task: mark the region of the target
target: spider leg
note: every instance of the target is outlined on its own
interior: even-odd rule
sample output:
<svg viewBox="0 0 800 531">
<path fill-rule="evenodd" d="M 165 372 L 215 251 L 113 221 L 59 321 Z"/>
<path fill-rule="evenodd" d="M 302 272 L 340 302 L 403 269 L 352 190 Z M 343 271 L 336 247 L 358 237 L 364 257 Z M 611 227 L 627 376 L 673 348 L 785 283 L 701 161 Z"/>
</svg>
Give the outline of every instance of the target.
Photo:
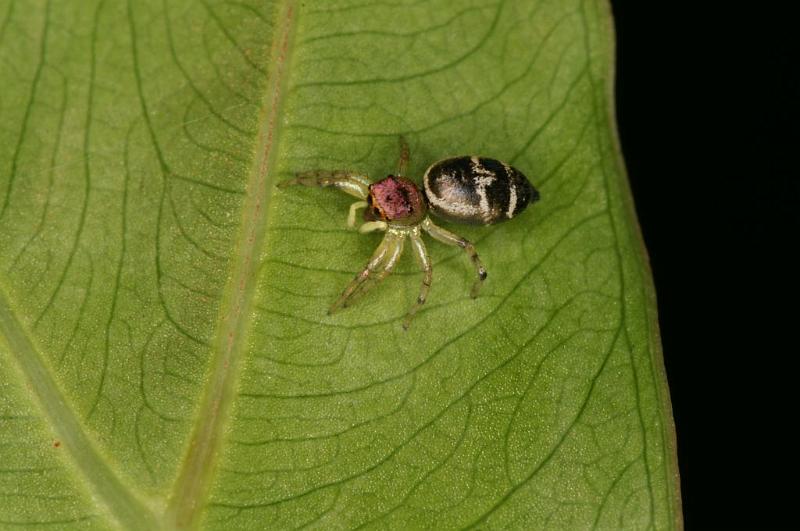
<svg viewBox="0 0 800 531">
<path fill-rule="evenodd" d="M 399 159 L 398 164 L 397 176 L 405 176 L 407 171 L 408 164 L 410 156 L 410 152 L 409 147 L 404 137 L 400 136 L 399 140 L 400 148 L 400 155 Z"/>
<path fill-rule="evenodd" d="M 370 277 L 358 286 L 348 299 L 343 303 L 342 307 L 349 307 L 354 301 L 379 284 L 392 273 L 396 266 L 403 251 L 405 238 L 401 235 L 392 247 L 388 250 L 380 271 Z"/>
<path fill-rule="evenodd" d="M 383 221 L 373 221 L 369 222 L 366 222 L 359 227 L 358 231 L 363 234 L 371 232 L 378 230 L 383 230 L 383 231 L 387 230 L 387 223 Z"/>
<path fill-rule="evenodd" d="M 473 286 L 471 292 L 471 296 L 475 298 L 483 281 L 486 279 L 487 272 L 479 258 L 474 245 L 469 241 L 451 232 L 436 225 L 427 217 L 422 223 L 422 228 L 427 232 L 435 239 L 445 244 L 460 247 L 469 255 L 477 271 L 478 278 Z"/>
<path fill-rule="evenodd" d="M 381 243 L 375 251 L 364 269 L 356 275 L 340 296 L 329 309 L 328 314 L 332 314 L 345 305 L 348 300 L 357 289 L 373 274 L 383 268 L 390 258 L 394 257 L 396 263 L 398 253 L 396 252 L 398 241 L 403 239 L 392 233 L 387 233 Z"/>
<path fill-rule="evenodd" d="M 354 172 L 343 170 L 314 170 L 310 171 L 302 172 L 297 173 L 295 177 L 278 183 L 278 187 L 282 188 L 293 185 L 300 185 L 312 187 L 333 187 L 362 200 L 366 199 L 369 194 L 369 181 L 365 175 Z"/>
<path fill-rule="evenodd" d="M 403 328 L 407 330 L 409 327 L 412 319 L 425 302 L 432 282 L 432 267 L 426 247 L 422 239 L 417 232 L 410 234 L 411 242 L 416 252 L 417 261 L 424 274 L 419 295 L 415 303 L 408 312 L 403 323 Z"/>
<path fill-rule="evenodd" d="M 358 209 L 365 208 L 369 205 L 366 201 L 358 201 L 351 204 L 348 215 L 347 222 L 348 227 L 354 227 L 356 222 L 356 212 Z"/>
</svg>

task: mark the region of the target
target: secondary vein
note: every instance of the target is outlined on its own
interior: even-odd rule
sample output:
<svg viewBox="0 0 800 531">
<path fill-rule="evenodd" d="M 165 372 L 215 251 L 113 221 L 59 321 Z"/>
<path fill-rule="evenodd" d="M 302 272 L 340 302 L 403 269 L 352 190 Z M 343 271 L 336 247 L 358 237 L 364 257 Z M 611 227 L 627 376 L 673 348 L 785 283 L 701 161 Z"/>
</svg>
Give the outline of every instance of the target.
<svg viewBox="0 0 800 531">
<path fill-rule="evenodd" d="M 107 506 L 112 517 L 125 527 L 133 529 L 155 529 L 159 527 L 153 514 L 118 478 L 98 451 L 53 378 L 52 373 L 24 327 L 19 321 L 4 290 L 0 287 L 0 335 L 8 343 L 8 351 L 28 382 L 28 386 L 45 415 L 48 424 L 63 444 L 100 501 Z"/>
</svg>

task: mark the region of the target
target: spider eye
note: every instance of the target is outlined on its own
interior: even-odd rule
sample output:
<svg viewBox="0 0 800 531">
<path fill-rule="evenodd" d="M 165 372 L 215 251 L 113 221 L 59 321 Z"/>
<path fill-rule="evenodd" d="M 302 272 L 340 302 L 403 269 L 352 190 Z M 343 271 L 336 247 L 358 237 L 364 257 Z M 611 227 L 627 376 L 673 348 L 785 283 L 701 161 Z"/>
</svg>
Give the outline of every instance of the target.
<svg viewBox="0 0 800 531">
<path fill-rule="evenodd" d="M 381 217 L 381 213 L 379 209 L 380 208 L 374 207 L 373 210 L 373 214 L 376 219 L 380 219 Z"/>
</svg>

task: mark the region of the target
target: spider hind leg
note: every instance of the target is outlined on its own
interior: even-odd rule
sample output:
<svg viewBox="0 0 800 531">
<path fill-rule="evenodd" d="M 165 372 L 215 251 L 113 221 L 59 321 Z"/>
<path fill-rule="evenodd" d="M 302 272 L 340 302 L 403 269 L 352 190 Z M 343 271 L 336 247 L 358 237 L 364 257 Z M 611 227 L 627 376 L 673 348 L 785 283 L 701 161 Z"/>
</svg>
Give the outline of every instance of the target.
<svg viewBox="0 0 800 531">
<path fill-rule="evenodd" d="M 410 150 L 408 145 L 404 137 L 400 136 L 399 140 L 400 150 L 400 154 L 398 163 L 397 176 L 405 176 L 406 174 L 410 157 Z"/>
<path fill-rule="evenodd" d="M 435 239 L 445 244 L 462 248 L 470 258 L 475 268 L 478 277 L 473 285 L 471 292 L 471 297 L 476 298 L 483 282 L 487 276 L 487 272 L 480 259 L 474 246 L 470 241 L 434 224 L 428 217 L 422 222 L 422 228 L 427 232 Z"/>
<path fill-rule="evenodd" d="M 426 247 L 422 239 L 417 232 L 410 235 L 411 242 L 415 250 L 415 254 L 418 263 L 423 272 L 423 278 L 418 297 L 414 304 L 409 310 L 403 322 L 403 327 L 406 331 L 418 310 L 422 307 L 426 300 L 429 292 L 432 281 L 432 267 Z"/>
</svg>

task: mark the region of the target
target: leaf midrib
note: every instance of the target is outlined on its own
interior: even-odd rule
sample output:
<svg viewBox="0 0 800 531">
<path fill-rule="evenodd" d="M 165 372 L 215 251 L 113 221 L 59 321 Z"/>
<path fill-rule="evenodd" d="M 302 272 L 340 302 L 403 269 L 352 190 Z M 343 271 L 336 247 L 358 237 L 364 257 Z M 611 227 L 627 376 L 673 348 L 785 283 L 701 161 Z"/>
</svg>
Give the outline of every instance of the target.
<svg viewBox="0 0 800 531">
<path fill-rule="evenodd" d="M 295 26 L 295 17 L 292 3 L 286 0 L 276 11 L 279 15 L 270 55 L 270 63 L 273 67 L 262 102 L 259 121 L 260 127 L 256 141 L 254 161 L 249 175 L 241 228 L 236 252 L 221 304 L 219 322 L 211 352 L 212 360 L 206 388 L 195 417 L 195 423 L 178 478 L 173 487 L 166 513 L 167 522 L 180 528 L 197 526 L 201 506 L 199 502 L 206 499 L 211 482 L 216 470 L 216 461 L 228 421 L 241 360 L 241 353 L 246 343 L 247 330 L 250 320 L 257 265 L 255 261 L 263 246 L 265 235 L 266 209 L 273 187 L 266 181 L 274 165 L 279 119 L 288 64 L 289 41 Z"/>
<path fill-rule="evenodd" d="M 211 364 L 188 446 L 176 481 L 167 499 L 169 503 L 164 514 L 158 514 L 145 504 L 108 464 L 60 388 L 45 358 L 16 314 L 5 289 L 0 284 L 0 339 L 5 343 L 52 429 L 69 452 L 84 480 L 96 497 L 102 499 L 116 523 L 125 528 L 138 529 L 195 527 L 215 471 L 215 463 L 231 408 L 240 359 L 250 318 L 256 268 L 254 262 L 263 245 L 266 207 L 271 193 L 266 181 L 274 164 L 278 122 L 287 67 L 288 44 L 295 24 L 292 2 L 287 0 L 275 12 L 279 17 L 270 55 L 273 67 L 261 107 L 259 132 L 254 145 L 253 163 L 248 178 L 248 192 L 245 196 L 241 229 L 221 305 L 216 337 L 211 345 Z M 165 166 L 158 152 L 162 170 Z"/>
</svg>

